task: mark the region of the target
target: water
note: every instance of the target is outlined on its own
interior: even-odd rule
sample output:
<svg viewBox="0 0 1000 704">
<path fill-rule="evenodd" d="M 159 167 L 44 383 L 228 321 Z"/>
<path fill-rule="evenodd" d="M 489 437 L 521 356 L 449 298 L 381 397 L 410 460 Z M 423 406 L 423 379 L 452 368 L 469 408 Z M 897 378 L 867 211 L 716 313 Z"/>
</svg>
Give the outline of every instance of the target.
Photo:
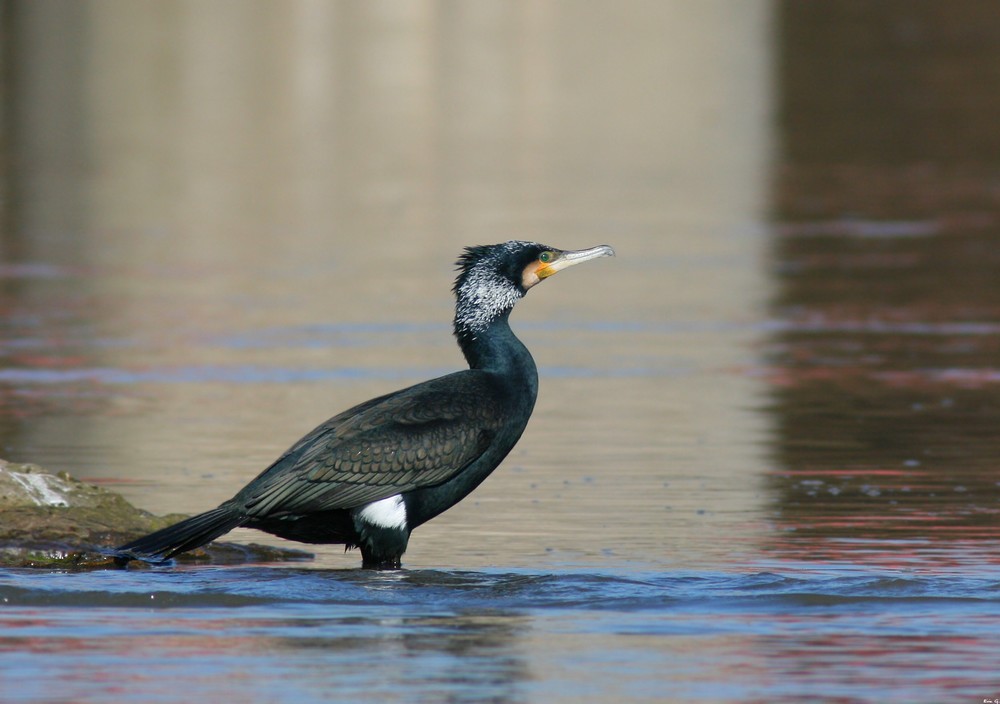
<svg viewBox="0 0 1000 704">
<path fill-rule="evenodd" d="M 573 249 L 608 242 L 619 255 L 565 272 L 531 291 L 511 318 L 540 368 L 540 399 L 523 439 L 502 467 L 468 499 L 414 533 L 402 573 L 361 572 L 359 555 L 320 545 L 311 563 L 67 573 L 8 570 L 0 574 L 0 701 L 526 701 L 977 702 L 1000 695 L 995 655 L 1000 645 L 1000 451 L 1000 308 L 995 97 L 989 76 L 1000 42 L 996 19 L 973 3 L 873 4 L 858 15 L 842 4 L 727 2 L 689 3 L 517 3 L 148 5 L 125 2 L 18 5 L 2 19 L 17 31 L 2 87 L 7 93 L 0 310 L 0 449 L 9 460 L 37 462 L 113 488 L 154 513 L 202 511 L 227 498 L 315 424 L 354 403 L 462 366 L 450 333 L 452 263 L 463 245 L 519 237 Z M 239 530 L 233 540 L 281 541 Z"/>
<path fill-rule="evenodd" d="M 119 573 L 60 575 L 17 573 L 4 588 L 3 689 L 18 694 L 12 699 L 176 701 L 194 698 L 282 702 L 339 699 L 427 701 L 678 700 L 797 701 L 804 690 L 828 701 L 864 700 L 878 690 L 921 701 L 950 695 L 972 699 L 995 686 L 995 678 L 968 660 L 969 654 L 996 647 L 1000 605 L 1000 573 L 995 569 L 976 575 L 885 572 L 830 565 L 820 570 L 782 565 L 782 572 L 730 573 L 700 570 L 645 573 L 415 570 L 374 575 L 361 572 L 250 567 L 158 570 L 134 579 Z"/>
</svg>

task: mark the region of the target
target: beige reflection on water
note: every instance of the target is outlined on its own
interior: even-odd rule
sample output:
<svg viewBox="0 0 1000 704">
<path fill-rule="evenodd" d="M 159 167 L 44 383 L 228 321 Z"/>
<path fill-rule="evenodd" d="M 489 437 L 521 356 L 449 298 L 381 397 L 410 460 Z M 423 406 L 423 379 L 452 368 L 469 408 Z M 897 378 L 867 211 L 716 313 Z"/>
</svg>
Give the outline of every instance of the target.
<svg viewBox="0 0 1000 704">
<path fill-rule="evenodd" d="M 462 246 L 517 237 L 573 248 L 610 242 L 620 255 L 575 270 L 531 292 L 513 318 L 543 372 L 541 395 L 528 432 L 502 469 L 465 502 L 415 534 L 406 564 L 457 567 L 610 561 L 642 565 L 739 561 L 761 530 L 759 485 L 767 436 L 762 383 L 744 370 L 753 363 L 768 287 L 763 268 L 771 148 L 771 4 L 763 1 L 635 2 L 150 2 L 18 3 L 10 21 L 16 35 L 13 94 L 8 249 L 18 257 L 79 266 L 98 332 L 135 343 L 103 351 L 99 365 L 149 370 L 193 367 L 369 370 L 357 378 L 316 383 L 140 383 L 112 389 L 107 416 L 44 418 L 23 431 L 25 444 L 45 444 L 45 437 L 100 448 L 101 465 L 67 466 L 78 475 L 141 480 L 128 497 L 155 512 L 203 510 L 228 497 L 310 427 L 353 403 L 463 363 L 449 336 L 451 263 Z M 219 338 L 332 323 L 416 324 L 418 330 L 335 347 L 219 344 Z M 322 549 L 321 564 L 355 566 L 334 548 Z"/>
</svg>

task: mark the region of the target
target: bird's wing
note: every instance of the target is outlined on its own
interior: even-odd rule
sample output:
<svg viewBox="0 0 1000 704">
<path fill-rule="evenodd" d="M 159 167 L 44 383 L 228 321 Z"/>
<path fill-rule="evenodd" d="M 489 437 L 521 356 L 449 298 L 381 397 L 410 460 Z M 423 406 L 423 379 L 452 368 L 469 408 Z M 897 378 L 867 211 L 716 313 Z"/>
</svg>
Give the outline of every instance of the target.
<svg viewBox="0 0 1000 704">
<path fill-rule="evenodd" d="M 443 483 L 483 454 L 502 423 L 502 395 L 484 374 L 466 370 L 373 400 L 338 415 L 305 437 L 236 497 L 250 515 L 272 517 L 355 507 L 413 489 Z"/>
</svg>

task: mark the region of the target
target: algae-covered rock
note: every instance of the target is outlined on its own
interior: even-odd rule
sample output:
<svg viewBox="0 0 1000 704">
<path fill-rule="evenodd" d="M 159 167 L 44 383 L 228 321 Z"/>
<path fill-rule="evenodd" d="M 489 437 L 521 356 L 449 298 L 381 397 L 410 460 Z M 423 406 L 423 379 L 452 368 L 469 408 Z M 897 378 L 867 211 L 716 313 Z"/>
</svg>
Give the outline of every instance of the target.
<svg viewBox="0 0 1000 704">
<path fill-rule="evenodd" d="M 91 567 L 114 566 L 114 558 L 101 551 L 130 541 L 182 519 L 183 515 L 158 516 L 133 506 L 120 495 L 107 489 L 82 482 L 64 472 L 52 473 L 34 464 L 18 464 L 0 460 L 0 566 L 58 567 Z M 214 543 L 177 558 L 184 561 L 231 562 L 296 560 L 311 559 L 311 553 L 266 546 Z"/>
</svg>

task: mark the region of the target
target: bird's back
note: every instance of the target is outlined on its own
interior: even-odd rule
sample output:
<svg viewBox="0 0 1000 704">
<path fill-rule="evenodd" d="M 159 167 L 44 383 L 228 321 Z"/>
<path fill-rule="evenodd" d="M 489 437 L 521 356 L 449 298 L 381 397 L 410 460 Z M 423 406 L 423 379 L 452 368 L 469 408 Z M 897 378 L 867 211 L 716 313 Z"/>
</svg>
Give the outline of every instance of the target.
<svg viewBox="0 0 1000 704">
<path fill-rule="evenodd" d="M 527 418 L 512 418 L 513 391 L 493 374 L 480 370 L 464 370 L 373 399 L 335 416 L 306 435 L 231 500 L 248 516 L 269 518 L 340 509 L 355 508 L 405 492 L 444 483 L 481 457 L 497 439 L 509 435 L 515 424 L 518 438 Z"/>
</svg>

